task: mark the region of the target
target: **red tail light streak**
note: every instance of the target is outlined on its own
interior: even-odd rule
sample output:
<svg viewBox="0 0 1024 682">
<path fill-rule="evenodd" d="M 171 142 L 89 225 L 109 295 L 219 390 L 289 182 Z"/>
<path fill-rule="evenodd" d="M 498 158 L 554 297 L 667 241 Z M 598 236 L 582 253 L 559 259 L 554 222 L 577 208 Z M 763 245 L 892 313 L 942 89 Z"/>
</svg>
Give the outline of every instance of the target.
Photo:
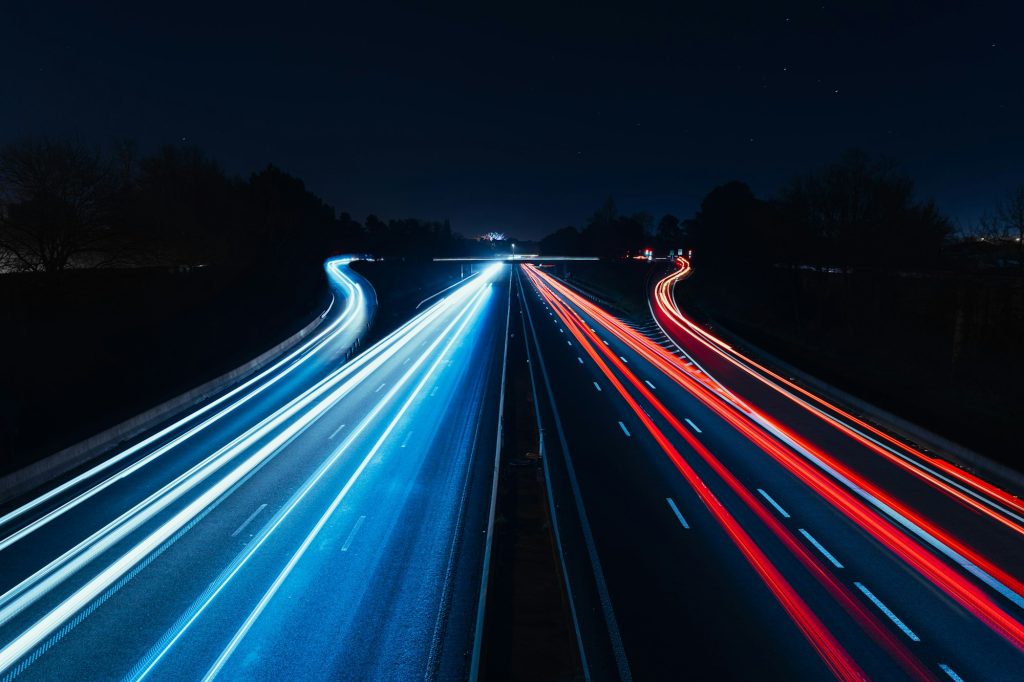
<svg viewBox="0 0 1024 682">
<path fill-rule="evenodd" d="M 904 526 L 920 530 L 915 532 L 979 577 L 1012 598 L 1024 594 L 1022 583 L 936 525 L 850 470 L 828 455 L 735 398 L 698 370 L 678 366 L 678 358 L 544 273 L 528 268 L 527 274 L 582 344 L 587 337 L 597 339 L 582 318 L 555 296 L 556 292 L 675 381 L 824 499 L 936 586 L 1020 650 L 1024 650 L 1024 626 L 1010 615 L 991 597 L 900 528 L 827 475 L 794 449 L 773 437 L 763 424 L 767 423 L 775 432 L 808 452 L 837 477 L 860 489 L 870 498 L 904 520 Z M 697 440 L 641 385 L 635 387 L 692 446 Z M 727 483 L 733 480 L 722 464 L 711 464 Z M 711 463 L 713 457 L 705 448 L 695 447 L 696 452 Z M 612 356 L 609 361 L 628 377 L 628 370 Z M 838 598 L 843 604 L 848 596 L 840 592 Z M 642 408 L 638 416 L 644 421 Z M 811 572 L 818 574 L 811 563 Z"/>
</svg>

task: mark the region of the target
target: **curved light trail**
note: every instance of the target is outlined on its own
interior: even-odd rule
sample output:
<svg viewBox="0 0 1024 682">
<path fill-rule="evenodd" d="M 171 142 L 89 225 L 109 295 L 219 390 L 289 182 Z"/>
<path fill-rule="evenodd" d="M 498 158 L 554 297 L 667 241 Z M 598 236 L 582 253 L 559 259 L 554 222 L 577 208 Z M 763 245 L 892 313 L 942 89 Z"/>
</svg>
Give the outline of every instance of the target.
<svg viewBox="0 0 1024 682">
<path fill-rule="evenodd" d="M 504 265 L 495 265 L 449 289 L 435 303 L 346 363 L 344 358 L 372 314 L 366 282 L 339 259 L 325 265 L 342 306 L 332 304 L 328 326 L 272 366 L 218 398 L 73 479 L 6 515 L 0 561 L 17 557 L 21 572 L 8 574 L 0 599 L 0 679 L 72 668 L 88 676 L 89 666 L 129 678 L 158 675 L 176 677 L 187 667 L 197 676 L 220 671 L 280 588 L 302 577 L 292 572 L 300 564 L 323 566 L 316 551 L 354 504 L 371 504 L 366 493 L 377 488 L 394 497 L 394 482 L 424 477 L 423 461 L 470 425 L 494 420 L 480 411 L 496 404 L 496 324 L 486 323 L 504 312 L 492 294 Z M 96 636 L 140 616 L 138 608 L 153 608 L 152 626 L 164 623 L 164 634 L 123 631 L 121 635 L 143 647 L 135 660 L 95 658 Z M 470 443 L 448 462 L 451 473 L 431 484 L 439 501 L 457 497 L 461 478 L 480 476 Z M 385 532 L 384 519 L 418 501 L 397 498 L 390 511 L 366 508 L 358 540 L 353 530 L 344 547 Z M 208 580 L 190 605 L 161 576 L 168 566 L 179 566 L 183 578 Z M 389 539 L 370 551 L 366 563 L 352 564 L 351 577 L 396 560 L 402 550 Z M 236 617 L 242 625 L 219 656 L 204 660 L 204 651 Z M 438 523 L 433 531 L 442 542 L 459 543 L 464 523 Z M 453 560 L 457 555 L 424 547 L 423 565 Z M 460 619 L 451 637 L 469 637 L 463 613 L 448 615 L 442 599 L 439 617 Z M 422 585 L 415 599 L 440 599 L 440 586 Z M 470 500 L 473 528 L 486 513 L 476 495 Z M 430 638 L 436 626 L 432 620 L 413 624 Z M 463 552 L 478 553 L 483 538 L 474 535 Z M 448 397 L 442 409 L 430 409 L 439 389 Z M 424 660 L 440 643 L 424 641 Z M 322 653 L 314 646 L 305 663 L 312 665 Z M 141 604 L 121 594 L 148 595 Z M 354 648 L 351 653 L 372 659 L 372 653 Z M 287 612 L 288 604 L 279 604 L 272 615 Z M 269 574 L 271 586 L 255 588 Z M 268 656 L 263 665 L 281 664 Z M 454 352 L 463 343 L 470 351 Z M 252 665 L 248 655 L 239 664 Z"/>
<path fill-rule="evenodd" d="M 905 503 L 755 407 L 696 365 L 676 355 L 606 312 L 539 268 L 522 268 L 553 313 L 597 367 L 701 498 L 711 493 L 687 470 L 686 455 L 673 446 L 651 416 L 655 415 L 692 449 L 745 505 L 870 636 L 912 677 L 927 678 L 933 675 L 883 621 L 887 619 L 915 642 L 919 639 L 863 583 L 849 584 L 837 580 L 833 572 L 844 567 L 816 538 L 800 528 L 800 537 L 787 527 L 704 444 L 700 429 L 689 419 L 684 420 L 658 399 L 654 383 L 640 378 L 632 361 L 620 356 L 597 332 L 606 332 L 685 391 L 855 525 L 1019 651 L 1024 651 L 1024 627 L 1000 599 L 1020 607 L 1023 590 L 1019 579 Z M 851 671 L 836 665 L 837 654 L 821 647 L 820 642 L 814 645 L 836 675 L 846 677 Z M 931 552 L 936 550 L 998 594 L 995 598 Z M 761 489 L 757 491 L 787 520 L 791 516 Z M 802 630 L 809 639 L 819 636 L 805 626 Z M 620 422 L 621 431 L 629 438 L 631 432 Z"/>
</svg>

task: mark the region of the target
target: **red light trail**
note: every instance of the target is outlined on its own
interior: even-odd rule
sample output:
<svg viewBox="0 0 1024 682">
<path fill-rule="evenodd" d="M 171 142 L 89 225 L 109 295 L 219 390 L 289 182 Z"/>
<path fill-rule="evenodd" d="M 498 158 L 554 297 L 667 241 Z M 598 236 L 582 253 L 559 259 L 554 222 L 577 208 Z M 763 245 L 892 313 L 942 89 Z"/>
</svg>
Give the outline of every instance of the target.
<svg viewBox="0 0 1024 682">
<path fill-rule="evenodd" d="M 983 591 L 851 494 L 801 456 L 772 437 L 752 417 L 758 417 L 822 461 L 833 470 L 963 557 L 971 564 L 987 572 L 1019 596 L 1024 590 L 1019 581 L 934 524 L 885 493 L 829 456 L 743 403 L 739 403 L 702 373 L 696 379 L 689 369 L 678 366 L 676 357 L 547 275 L 535 269 L 526 269 L 527 274 L 540 291 L 557 292 L 666 374 L 864 530 L 1016 647 L 1024 651 L 1024 627 Z M 559 301 L 555 305 L 563 320 L 574 321 L 574 331 L 590 329 L 572 310 Z"/>
</svg>

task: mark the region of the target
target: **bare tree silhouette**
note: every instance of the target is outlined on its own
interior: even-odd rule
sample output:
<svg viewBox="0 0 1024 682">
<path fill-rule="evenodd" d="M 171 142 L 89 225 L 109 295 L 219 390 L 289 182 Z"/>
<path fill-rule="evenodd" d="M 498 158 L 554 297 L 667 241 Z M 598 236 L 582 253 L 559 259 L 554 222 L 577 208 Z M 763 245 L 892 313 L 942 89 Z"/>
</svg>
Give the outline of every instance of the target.
<svg viewBox="0 0 1024 682">
<path fill-rule="evenodd" d="M 119 165 L 98 151 L 73 142 L 44 140 L 25 140 L 0 148 L 0 247 L 9 263 L 19 269 L 58 272 L 72 266 L 96 266 L 117 257 L 119 236 L 112 223 L 113 202 L 123 180 Z"/>
</svg>

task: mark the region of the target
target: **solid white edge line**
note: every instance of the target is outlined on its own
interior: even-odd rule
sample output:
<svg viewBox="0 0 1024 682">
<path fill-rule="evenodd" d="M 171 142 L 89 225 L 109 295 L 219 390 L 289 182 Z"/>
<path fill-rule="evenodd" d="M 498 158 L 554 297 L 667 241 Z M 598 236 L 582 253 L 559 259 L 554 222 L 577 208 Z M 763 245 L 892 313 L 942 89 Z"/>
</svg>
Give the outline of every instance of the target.
<svg viewBox="0 0 1024 682">
<path fill-rule="evenodd" d="M 503 435 L 503 418 L 511 312 L 512 277 L 515 272 L 515 266 L 511 265 L 509 275 L 505 337 L 498 411 L 498 418 L 495 448 L 494 467 L 491 486 L 491 497 L 488 514 L 488 522 L 486 532 L 486 541 L 482 566 L 481 583 L 479 592 L 469 673 L 470 682 L 478 681 L 482 650 L 483 629 L 486 612 L 487 597 L 492 550 L 501 459 L 501 446 Z M 526 341 L 524 332 L 524 346 Z M 521 306 L 526 304 L 521 301 Z"/>
</svg>

